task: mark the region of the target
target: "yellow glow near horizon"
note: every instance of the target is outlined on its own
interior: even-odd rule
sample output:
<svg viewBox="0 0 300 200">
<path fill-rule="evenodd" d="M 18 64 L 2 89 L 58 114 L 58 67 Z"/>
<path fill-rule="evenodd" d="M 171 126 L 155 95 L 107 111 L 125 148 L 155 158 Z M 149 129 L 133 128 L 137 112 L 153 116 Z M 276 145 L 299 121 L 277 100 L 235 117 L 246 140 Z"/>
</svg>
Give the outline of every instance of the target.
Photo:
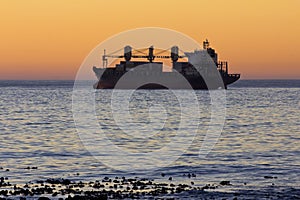
<svg viewBox="0 0 300 200">
<path fill-rule="evenodd" d="M 300 78 L 300 11 L 300 1 L 296 0 L 281 1 L 277 0 L 253 0 L 249 1 L 231 0 L 224 1 L 220 0 L 211 1 L 191 0 L 183 1 L 157 0 L 145 1 L 131 0 L 127 1 L 115 0 L 106 1 L 98 0 L 85 1 L 81 0 L 72 1 L 68 0 L 64 1 L 12 0 L 5 0 L 0 2 L 0 79 L 74 79 L 78 68 L 85 57 L 95 46 L 112 35 L 129 29 L 152 26 L 173 29 L 191 36 L 200 43 L 207 38 L 211 41 L 212 45 L 217 51 L 222 60 L 228 60 L 230 65 L 230 73 L 241 73 L 243 78 Z"/>
</svg>

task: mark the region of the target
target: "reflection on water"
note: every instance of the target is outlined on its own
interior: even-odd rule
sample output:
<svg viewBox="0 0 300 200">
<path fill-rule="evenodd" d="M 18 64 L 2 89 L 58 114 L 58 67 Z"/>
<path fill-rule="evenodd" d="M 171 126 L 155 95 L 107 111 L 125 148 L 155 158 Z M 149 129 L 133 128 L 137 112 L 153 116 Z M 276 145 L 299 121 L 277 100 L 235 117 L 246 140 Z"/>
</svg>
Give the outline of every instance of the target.
<svg viewBox="0 0 300 200">
<path fill-rule="evenodd" d="M 194 139 L 193 143 L 183 155 L 171 165 L 155 172 L 136 172 L 140 176 L 160 179 L 160 173 L 163 172 L 173 176 L 174 181 L 185 180 L 182 175 L 190 172 L 198 175 L 193 180 L 199 184 L 213 183 L 225 179 L 237 184 L 247 182 L 248 187 L 258 187 L 272 183 L 263 176 L 275 176 L 279 177 L 271 182 L 278 185 L 296 187 L 300 185 L 300 156 L 299 105 L 300 89 L 289 87 L 276 87 L 272 88 L 246 87 L 230 87 L 226 94 L 227 99 L 226 122 L 221 137 L 213 150 L 203 160 L 198 157 L 199 149 L 210 119 L 210 100 L 207 91 L 196 91 L 200 108 L 200 122 L 199 135 Z M 72 84 L 67 82 L 52 82 L 47 84 L 36 82 L 21 86 L 16 83 L 11 85 L 1 82 L 6 87 L 0 87 L 0 136 L 1 140 L 0 151 L 0 167 L 5 168 L 0 171 L 1 176 L 8 176 L 12 182 L 18 183 L 50 177 L 62 177 L 74 179 L 96 179 L 105 175 L 130 175 L 128 174 L 121 174 L 103 165 L 90 154 L 81 143 L 74 124 L 72 113 Z M 114 144 L 127 151 L 135 152 L 152 151 L 159 149 L 171 141 L 180 121 L 180 112 L 176 98 L 172 93 L 165 91 L 138 91 L 131 97 L 130 111 L 137 124 L 141 127 L 140 131 L 133 129 L 131 134 L 124 133 L 115 125 L 110 107 L 109 95 L 111 91 L 96 91 L 96 111 L 99 123 L 106 128 L 104 132 Z M 159 117 L 166 120 L 161 131 L 152 135 L 143 135 L 143 127 L 155 120 L 161 121 Z M 28 166 L 38 166 L 38 170 L 24 170 Z M 150 106 L 153 117 L 149 116 L 149 109 Z M 155 115 L 163 111 L 166 115 Z M 161 130 L 160 126 L 154 128 Z M 6 167 L 11 170 L 6 172 Z M 79 177 L 74 174 L 80 173 Z"/>
<path fill-rule="evenodd" d="M 111 104 L 109 100 L 112 95 L 112 90 L 103 90 L 101 91 L 97 91 L 96 98 L 96 113 L 104 134 L 116 145 L 125 151 L 134 152 L 151 152 L 162 148 L 174 140 L 176 135 L 179 130 L 179 125 L 183 117 L 181 111 L 181 104 L 173 93 L 167 90 L 139 90 L 134 92 L 129 103 L 129 113 L 124 112 L 119 116 L 121 123 L 116 124 L 115 119 L 115 113 L 112 112 Z M 210 118 L 210 113 L 209 109 L 210 100 L 208 92 L 202 92 L 203 96 L 201 98 L 202 103 L 201 106 L 201 123 L 202 129 L 199 130 L 202 134 L 206 133 L 207 127 L 205 127 L 205 123 L 207 124 Z M 189 127 L 182 126 L 184 132 L 188 131 L 188 128 L 192 128 L 197 129 L 197 121 Z M 193 136 L 187 140 L 193 141 L 194 134 Z M 117 103 L 122 106 L 122 98 L 121 101 Z M 193 121 L 193 117 L 186 116 Z M 188 137 L 190 134 L 186 133 L 184 136 Z M 128 91 L 120 91 L 125 93 Z M 185 145 L 179 143 L 177 145 Z"/>
</svg>

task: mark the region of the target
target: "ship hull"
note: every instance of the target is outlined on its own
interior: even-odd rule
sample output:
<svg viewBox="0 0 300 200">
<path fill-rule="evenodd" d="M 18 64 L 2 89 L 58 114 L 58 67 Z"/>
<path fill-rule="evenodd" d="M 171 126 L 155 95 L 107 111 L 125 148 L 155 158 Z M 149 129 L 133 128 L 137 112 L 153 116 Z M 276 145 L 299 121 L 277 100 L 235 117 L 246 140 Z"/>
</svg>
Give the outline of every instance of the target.
<svg viewBox="0 0 300 200">
<path fill-rule="evenodd" d="M 221 75 L 221 80 L 219 76 L 220 81 L 211 81 L 207 84 L 205 80 L 200 76 L 191 76 L 173 75 L 172 76 L 170 72 L 168 75 L 163 76 L 150 76 L 152 75 L 145 76 L 141 76 L 133 75 L 132 77 L 128 76 L 124 79 L 122 79 L 122 75 L 116 76 L 110 76 L 109 78 L 101 77 L 100 79 L 94 86 L 95 89 L 192 89 L 196 90 L 219 89 L 227 89 L 228 85 L 233 83 L 240 78 L 240 74 L 227 74 Z M 216 77 L 211 77 L 210 80 L 218 80 Z"/>
</svg>

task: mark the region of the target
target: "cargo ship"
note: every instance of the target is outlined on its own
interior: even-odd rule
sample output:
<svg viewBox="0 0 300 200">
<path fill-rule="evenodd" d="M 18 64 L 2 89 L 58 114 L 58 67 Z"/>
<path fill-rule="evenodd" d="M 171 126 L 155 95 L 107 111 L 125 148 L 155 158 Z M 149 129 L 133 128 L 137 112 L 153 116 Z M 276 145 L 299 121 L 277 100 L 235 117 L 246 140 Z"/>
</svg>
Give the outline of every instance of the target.
<svg viewBox="0 0 300 200">
<path fill-rule="evenodd" d="M 144 53 L 141 49 L 134 50 L 131 46 L 125 46 L 123 55 L 106 54 L 104 49 L 104 54 L 102 57 L 103 64 L 102 68 L 92 67 L 99 81 L 93 85 L 95 89 L 196 89 L 227 89 L 227 85 L 234 83 L 240 78 L 240 74 L 230 74 L 228 70 L 228 61 L 218 61 L 218 55 L 214 49 L 210 47 L 210 42 L 206 39 L 203 43 L 203 49 L 192 52 L 183 52 L 183 55 L 180 55 L 181 51 L 178 46 L 174 46 L 167 50 L 160 50 L 160 52 L 156 52 L 156 49 L 152 46 L 147 49 L 148 53 Z M 168 58 L 172 69 L 168 71 L 163 70 L 164 62 L 161 61 Z M 114 60 L 119 63 L 112 67 L 108 67 L 108 57 L 116 59 Z M 168 53 L 168 55 L 161 55 L 161 53 Z"/>
</svg>

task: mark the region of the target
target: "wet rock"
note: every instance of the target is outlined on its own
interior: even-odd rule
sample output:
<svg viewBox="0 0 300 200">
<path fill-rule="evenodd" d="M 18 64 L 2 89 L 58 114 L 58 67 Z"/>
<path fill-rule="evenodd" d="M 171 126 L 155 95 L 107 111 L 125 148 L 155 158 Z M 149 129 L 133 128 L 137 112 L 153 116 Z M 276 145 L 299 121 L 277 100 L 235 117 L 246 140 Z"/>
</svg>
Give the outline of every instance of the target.
<svg viewBox="0 0 300 200">
<path fill-rule="evenodd" d="M 8 194 L 8 190 L 1 190 L 0 193 L 0 195 L 5 196 L 9 195 Z"/>
<path fill-rule="evenodd" d="M 39 180 L 37 181 L 36 182 L 36 183 L 41 184 L 45 183 L 43 182 L 45 181 Z"/>
<path fill-rule="evenodd" d="M 52 184 L 58 184 L 67 185 L 71 184 L 71 181 L 67 179 L 48 179 L 44 182 Z"/>
<path fill-rule="evenodd" d="M 39 197 L 38 200 L 52 200 L 50 198 L 46 197 Z"/>
<path fill-rule="evenodd" d="M 58 192 L 55 192 L 51 195 L 54 197 L 58 195 Z"/>
<path fill-rule="evenodd" d="M 137 186 L 133 186 L 132 190 L 133 189 L 134 190 L 138 190 L 138 187 Z"/>
<path fill-rule="evenodd" d="M 120 183 L 120 180 L 119 182 L 116 178 L 114 181 L 113 179 L 113 183 Z"/>
<path fill-rule="evenodd" d="M 222 181 L 218 184 L 225 186 L 226 185 L 231 185 L 230 182 L 231 181 Z"/>
<path fill-rule="evenodd" d="M 216 189 L 216 186 L 208 184 L 206 185 L 205 186 L 201 188 L 201 190 L 210 189 Z"/>
<path fill-rule="evenodd" d="M 136 181 L 136 179 L 128 179 L 128 183 L 129 181 L 131 183 Z"/>
</svg>

